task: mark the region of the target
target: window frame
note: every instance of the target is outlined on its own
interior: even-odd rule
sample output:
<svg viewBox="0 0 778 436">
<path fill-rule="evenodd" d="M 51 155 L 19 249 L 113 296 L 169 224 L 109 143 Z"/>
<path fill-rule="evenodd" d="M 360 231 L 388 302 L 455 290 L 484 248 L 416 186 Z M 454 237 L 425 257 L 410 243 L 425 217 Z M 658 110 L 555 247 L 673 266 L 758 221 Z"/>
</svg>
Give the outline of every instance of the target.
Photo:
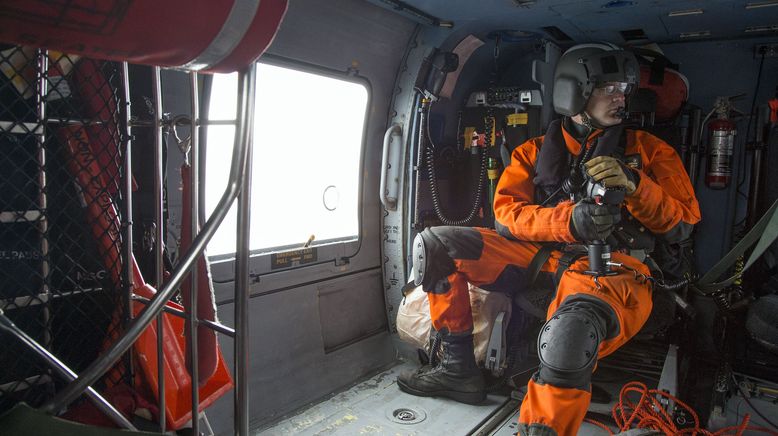
<svg viewBox="0 0 778 436">
<path fill-rule="evenodd" d="M 307 247 L 316 253 L 316 260 L 311 262 L 295 264 L 285 267 L 274 267 L 271 259 L 273 255 L 305 249 L 302 243 L 255 249 L 250 249 L 250 263 L 252 274 L 261 274 L 284 271 L 315 266 L 334 262 L 336 266 L 348 264 L 351 258 L 357 256 L 361 248 L 365 233 L 363 215 L 365 180 L 364 172 L 367 138 L 369 130 L 369 117 L 373 94 L 371 83 L 366 77 L 360 76 L 357 70 L 352 68 L 342 71 L 266 53 L 256 63 L 269 65 L 344 81 L 363 86 L 367 94 L 366 103 L 364 111 L 357 177 L 357 235 L 340 237 L 322 240 L 315 240 Z M 201 139 L 205 152 L 203 156 L 207 156 L 207 130 L 210 125 L 236 125 L 237 119 L 226 122 L 222 120 L 211 122 L 209 118 L 210 98 L 213 76 L 206 76 L 203 96 L 202 127 Z M 235 261 L 235 252 L 207 256 L 210 262 L 218 271 Z M 201 177 L 204 183 L 208 183 L 204 159 Z M 205 213 L 205 199 L 203 194 L 200 203 L 203 215 Z M 252 147 L 255 152 L 258 141 L 257 135 L 254 135 Z M 257 81 L 262 80 L 262 75 L 257 75 Z M 260 230 L 252 226 L 251 232 Z M 258 153 L 253 153 L 253 160 Z M 254 176 L 252 171 L 252 181 Z"/>
</svg>

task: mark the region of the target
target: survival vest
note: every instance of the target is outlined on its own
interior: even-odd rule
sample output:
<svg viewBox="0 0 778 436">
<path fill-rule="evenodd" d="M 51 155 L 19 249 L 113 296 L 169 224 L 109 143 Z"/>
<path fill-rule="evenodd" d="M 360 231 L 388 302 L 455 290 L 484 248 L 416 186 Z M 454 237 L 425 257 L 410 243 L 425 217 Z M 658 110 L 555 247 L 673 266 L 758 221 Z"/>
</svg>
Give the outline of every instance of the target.
<svg viewBox="0 0 778 436">
<path fill-rule="evenodd" d="M 671 244 L 653 234 L 626 210 L 622 207 L 622 220 L 607 241 L 614 250 L 625 250 L 631 255 L 641 259 L 651 270 L 654 277 L 666 279 L 681 279 L 694 272 L 693 256 L 691 252 L 692 240 Z M 547 291 L 556 288 L 563 272 L 577 259 L 587 254 L 580 244 L 545 243 L 527 267 L 529 288 L 514 297 L 514 302 L 527 313 L 544 320 L 547 304 L 555 293 Z M 535 203 L 551 208 L 570 197 L 560 188 L 579 159 L 567 150 L 562 130 L 562 120 L 556 120 L 551 123 L 538 152 L 534 167 Z M 580 160 L 584 161 L 597 156 L 613 156 L 631 167 L 640 168 L 642 162 L 632 156 L 625 156 L 628 133 L 633 129 L 621 125 L 607 129 L 597 138 Z M 536 283 L 540 278 L 539 271 L 554 250 L 562 251 L 557 271 L 551 278 L 552 283 Z M 662 326 L 673 320 L 671 316 L 651 324 Z M 655 293 L 654 298 L 668 299 L 666 293 Z M 579 195 L 573 200 L 579 200 L 583 195 Z M 675 305 L 669 300 L 669 308 Z"/>
<path fill-rule="evenodd" d="M 535 187 L 535 204 L 543 204 L 552 207 L 564 200 L 568 199 L 567 194 L 560 189 L 564 181 L 573 171 L 577 171 L 574 167 L 578 160 L 570 153 L 565 145 L 561 124 L 562 120 L 556 120 L 551 123 L 542 143 L 535 166 L 535 176 L 533 180 Z M 643 250 L 647 253 L 653 251 L 655 244 L 655 237 L 628 213 L 626 209 L 622 208 L 622 221 L 609 242 L 614 249 Z M 623 161 L 626 148 L 626 139 L 627 129 L 622 126 L 615 126 L 604 131 L 602 135 L 597 137 L 587 153 L 586 160 L 599 156 L 611 156 Z M 576 195 L 575 201 L 580 199 L 580 195 Z"/>
<path fill-rule="evenodd" d="M 657 238 L 626 210 L 622 207 L 622 220 L 609 238 L 608 242 L 614 250 L 625 250 L 633 255 L 652 254 L 645 262 L 654 272 L 673 278 L 681 278 L 694 270 L 688 251 L 691 249 L 691 241 L 686 241 L 680 244 L 667 244 L 661 238 Z M 577 160 L 567 149 L 562 131 L 562 120 L 558 119 L 552 122 L 544 138 L 535 163 L 535 175 L 533 181 L 535 185 L 535 204 L 544 204 L 549 207 L 553 207 L 561 201 L 569 199 L 561 188 L 562 184 L 570 174 Z M 611 156 L 625 162 L 626 140 L 629 128 L 621 125 L 607 129 L 595 139 L 585 160 L 598 156 Z M 626 162 L 630 166 L 639 166 L 640 162 Z M 581 199 L 578 195 L 575 200 Z"/>
</svg>

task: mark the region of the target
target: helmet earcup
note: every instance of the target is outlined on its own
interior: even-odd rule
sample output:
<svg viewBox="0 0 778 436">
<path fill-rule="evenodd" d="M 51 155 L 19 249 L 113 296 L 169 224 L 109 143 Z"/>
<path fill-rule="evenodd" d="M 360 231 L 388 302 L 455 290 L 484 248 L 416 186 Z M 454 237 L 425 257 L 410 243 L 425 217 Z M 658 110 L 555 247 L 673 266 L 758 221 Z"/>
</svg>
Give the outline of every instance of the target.
<svg viewBox="0 0 778 436">
<path fill-rule="evenodd" d="M 574 77 L 558 77 L 555 83 L 553 91 L 553 99 L 555 111 L 560 114 L 566 116 L 573 116 L 582 112 L 585 108 L 586 100 L 582 93 L 580 83 Z"/>
</svg>

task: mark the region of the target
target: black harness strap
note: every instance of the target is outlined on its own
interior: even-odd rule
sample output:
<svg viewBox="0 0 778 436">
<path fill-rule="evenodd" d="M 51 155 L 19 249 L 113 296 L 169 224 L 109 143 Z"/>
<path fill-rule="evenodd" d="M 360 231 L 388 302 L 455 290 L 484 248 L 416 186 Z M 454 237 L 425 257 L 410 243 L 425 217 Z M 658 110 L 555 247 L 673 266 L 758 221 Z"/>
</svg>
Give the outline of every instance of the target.
<svg viewBox="0 0 778 436">
<path fill-rule="evenodd" d="M 537 278 L 542 267 L 549 258 L 552 252 L 561 248 L 562 244 L 558 243 L 544 243 L 535 255 L 526 269 L 528 274 L 527 281 L 526 292 L 519 292 L 514 295 L 514 301 L 521 309 L 530 314 L 541 319 L 545 319 L 545 312 L 530 301 L 525 294 L 530 293 L 535 289 Z"/>
<path fill-rule="evenodd" d="M 533 258 L 527 268 L 528 274 L 528 285 L 523 292 L 517 292 L 513 297 L 514 303 L 526 313 L 534 316 L 540 319 L 546 319 L 546 314 L 544 308 L 533 303 L 528 297 L 535 294 L 535 289 L 536 283 L 540 270 L 550 257 L 551 253 L 556 250 L 560 250 L 564 248 L 564 244 L 560 243 L 549 243 L 543 245 Z M 557 269 L 553 278 L 554 289 L 553 292 L 555 294 L 559 284 L 562 274 L 577 260 L 587 254 L 580 250 L 567 250 L 562 252 Z"/>
<path fill-rule="evenodd" d="M 546 315 L 545 311 L 544 311 L 535 305 L 520 292 L 515 294 L 513 299 L 514 303 L 526 313 L 536 317 L 540 319 L 545 319 Z"/>
<path fill-rule="evenodd" d="M 570 251 L 564 251 L 562 255 L 559 260 L 559 262 L 554 278 L 555 288 L 559 286 L 560 281 L 563 274 L 572 264 L 580 258 L 586 255 L 588 253 L 577 250 L 572 250 Z"/>
<path fill-rule="evenodd" d="M 626 128 L 621 131 L 621 134 L 619 139 L 613 152 L 611 156 L 621 161 L 623 161 L 626 152 L 627 132 Z"/>
<path fill-rule="evenodd" d="M 536 283 L 538 275 L 542 267 L 550 257 L 551 253 L 555 250 L 560 250 L 563 244 L 559 243 L 545 243 L 535 255 L 526 269 L 528 273 L 527 282 L 527 288 L 532 289 Z"/>
</svg>

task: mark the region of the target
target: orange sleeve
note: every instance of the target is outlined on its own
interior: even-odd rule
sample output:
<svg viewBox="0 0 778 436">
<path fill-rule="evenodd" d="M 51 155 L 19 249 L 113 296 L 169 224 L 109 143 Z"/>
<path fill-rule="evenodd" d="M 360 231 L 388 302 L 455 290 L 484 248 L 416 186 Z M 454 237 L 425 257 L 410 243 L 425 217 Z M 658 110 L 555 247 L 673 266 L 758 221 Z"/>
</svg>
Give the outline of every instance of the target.
<svg viewBox="0 0 778 436">
<path fill-rule="evenodd" d="M 529 140 L 515 149 L 511 156 L 511 164 L 503 171 L 496 189 L 494 201 L 494 210 L 498 231 L 505 236 L 512 236 L 519 240 L 530 241 L 547 241 L 574 242 L 575 240 L 569 229 L 569 224 L 573 207 L 572 203 L 568 201 L 560 203 L 555 207 L 541 207 L 534 204 L 534 167 L 537 157 L 539 145 L 542 144 L 542 137 Z M 506 229 L 511 235 L 504 235 Z"/>
<path fill-rule="evenodd" d="M 681 227 L 689 228 L 700 220 L 700 210 L 692 185 L 679 157 L 673 148 L 662 140 L 644 131 L 634 131 L 634 135 L 630 135 L 632 144 L 628 144 L 628 148 L 639 149 L 644 165 L 640 173 L 640 181 L 635 192 L 626 199 L 626 206 L 629 212 L 647 228 L 658 236 L 676 234 Z"/>
</svg>

